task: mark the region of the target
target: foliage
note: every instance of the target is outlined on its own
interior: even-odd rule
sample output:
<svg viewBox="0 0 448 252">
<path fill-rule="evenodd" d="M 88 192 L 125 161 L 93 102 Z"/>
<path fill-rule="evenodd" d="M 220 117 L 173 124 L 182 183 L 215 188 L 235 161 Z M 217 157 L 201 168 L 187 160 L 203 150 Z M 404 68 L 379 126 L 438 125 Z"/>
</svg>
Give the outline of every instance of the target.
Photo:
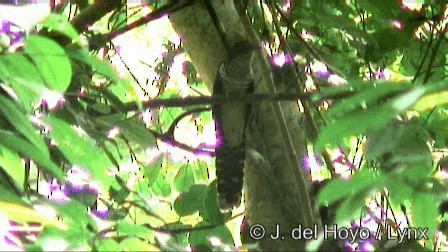
<svg viewBox="0 0 448 252">
<path fill-rule="evenodd" d="M 214 136 L 211 117 L 205 106 L 145 108 L 152 99 L 192 96 L 208 92 L 177 42 L 165 37 L 158 42 L 163 54 L 156 57 L 156 64 L 141 62 L 129 67 L 123 57 L 126 45 L 115 45 L 115 41 L 101 40 L 107 35 L 123 29 L 143 15 L 141 10 L 126 6 L 105 17 L 91 29 L 80 34 L 67 19 L 72 15 L 70 6 L 66 5 L 42 21 L 33 32 L 13 31 L 14 24 L 3 20 L 1 32 L 0 69 L 0 221 L 5 228 L 0 237 L 9 249 L 52 250 L 51 244 L 58 244 L 57 249 L 112 250 L 182 250 L 186 247 L 217 251 L 240 245 L 240 239 L 234 230 L 240 209 L 225 213 L 218 208 L 214 167 L 210 153 Z M 447 131 L 448 119 L 446 74 L 446 5 L 441 2 L 418 4 L 415 9 L 398 1 L 365 1 L 335 4 L 301 0 L 297 1 L 267 1 L 247 8 L 254 28 L 273 51 L 267 52 L 278 70 L 292 65 L 303 71 L 295 89 L 310 93 L 306 108 L 309 149 L 324 157 L 325 166 L 315 159 L 309 168 L 314 182 L 322 180 L 325 185 L 316 199 L 321 208 L 335 209 L 334 219 L 321 213 L 323 222 L 349 226 L 355 229 L 374 219 L 374 233 L 389 225 L 395 229 L 408 227 L 427 228 L 428 240 L 406 242 L 403 247 L 435 250 L 446 235 L 446 168 Z M 371 239 L 350 244 L 345 240 L 346 249 L 399 249 L 383 240 Z M 174 66 L 180 57 L 183 73 L 174 81 Z M 143 28 L 135 28 L 132 32 L 145 34 L 142 39 L 152 34 Z M 311 154 L 306 159 L 309 165 L 316 155 Z M 339 98 L 323 99 L 334 94 L 342 94 Z M 94 47 L 104 42 L 100 51 Z M 276 59 L 284 56 L 282 65 Z M 156 8 L 160 1 L 150 5 Z M 118 74 L 121 68 L 127 72 Z"/>
</svg>

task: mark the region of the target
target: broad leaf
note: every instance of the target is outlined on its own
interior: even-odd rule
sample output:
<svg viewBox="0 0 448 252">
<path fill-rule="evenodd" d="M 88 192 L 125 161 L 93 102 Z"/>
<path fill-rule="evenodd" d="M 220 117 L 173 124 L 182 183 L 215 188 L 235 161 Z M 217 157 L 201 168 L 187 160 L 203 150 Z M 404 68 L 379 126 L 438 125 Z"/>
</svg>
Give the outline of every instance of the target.
<svg viewBox="0 0 448 252">
<path fill-rule="evenodd" d="M 144 226 L 132 224 L 127 222 L 128 221 L 121 221 L 117 224 L 116 229 L 122 236 L 128 236 L 145 237 L 152 233 L 153 231 Z"/>
<path fill-rule="evenodd" d="M 151 187 L 152 191 L 157 195 L 164 197 L 168 197 L 171 193 L 171 189 L 170 185 L 165 176 L 160 173 L 159 175 Z"/>
<path fill-rule="evenodd" d="M 16 183 L 23 191 L 23 185 L 25 178 L 25 172 L 23 168 L 22 162 L 20 157 L 17 153 L 12 151 L 4 146 L 0 144 L 0 167 L 2 167 L 5 171 Z M 4 195 L 4 193 L 0 193 L 0 195 Z"/>
<path fill-rule="evenodd" d="M 69 87 L 72 76 L 72 68 L 68 57 L 63 48 L 58 45 L 57 43 L 50 39 L 41 36 L 31 35 L 27 40 L 25 51 L 33 61 L 49 88 L 63 93 Z"/>
<path fill-rule="evenodd" d="M 126 250 L 133 251 L 160 251 L 160 250 L 156 245 L 151 243 L 146 240 L 139 239 L 134 237 L 131 238 L 128 238 L 119 243 L 121 244 L 120 245 L 121 251 L 128 251 Z"/>
<path fill-rule="evenodd" d="M 181 216 L 190 215 L 202 209 L 204 204 L 203 204 L 205 196 L 208 190 L 206 185 L 193 185 L 189 191 L 183 194 L 179 195 L 176 199 L 174 203 L 174 210 Z"/>
<path fill-rule="evenodd" d="M 52 13 L 48 16 L 41 22 L 43 27 L 48 29 L 49 32 L 55 31 L 64 35 L 72 39 L 73 40 L 77 39 L 79 36 L 78 32 L 75 29 L 72 25 L 67 19 L 66 17 L 56 14 Z"/>
<path fill-rule="evenodd" d="M 218 204 L 217 195 L 216 179 L 214 182 L 210 183 L 210 184 L 204 197 L 203 205 L 203 209 L 199 210 L 202 217 L 206 222 L 214 224 L 220 224 L 224 222 L 227 218 L 230 218 L 231 214 L 231 212 L 223 213 L 220 209 Z"/>
<path fill-rule="evenodd" d="M 195 182 L 194 173 L 192 167 L 187 163 L 188 164 L 184 165 L 179 169 L 177 174 L 174 179 L 174 187 L 178 192 L 183 193 L 184 193 L 189 190 L 190 187 L 195 184 Z"/>
<path fill-rule="evenodd" d="M 19 109 L 18 109 L 16 104 L 12 101 L 0 95 L 0 112 L 13 126 L 37 148 L 49 158 L 49 152 L 47 147 L 45 143 L 41 137 L 37 134 L 37 130 L 30 122 L 29 118 Z"/>
<path fill-rule="evenodd" d="M 370 107 L 370 105 L 377 106 L 380 100 L 385 98 L 386 96 L 390 96 L 398 93 L 410 88 L 410 84 L 400 83 L 393 83 L 387 82 L 373 83 L 369 82 L 367 83 L 362 83 L 362 87 L 368 85 L 368 86 L 359 91 L 355 94 L 343 100 L 335 105 L 326 115 L 329 117 L 334 117 L 352 112 L 356 109 L 360 109 L 364 106 Z"/>
<path fill-rule="evenodd" d="M 411 208 L 412 218 L 413 222 L 413 226 L 417 228 L 427 228 L 428 232 L 427 233 L 430 240 L 432 240 L 439 225 L 437 218 L 439 214 L 438 212 L 437 203 L 438 202 L 436 196 L 432 194 L 420 192 L 413 196 Z"/>
<path fill-rule="evenodd" d="M 89 65 L 98 73 L 114 81 L 119 81 L 117 74 L 114 69 L 109 62 L 101 60 L 94 56 L 90 55 L 88 51 L 84 49 L 78 49 L 71 48 L 67 49 L 67 54 L 68 54 L 70 58 L 83 62 Z"/>
<path fill-rule="evenodd" d="M 93 177 L 95 179 L 99 180 L 107 189 L 113 179 L 109 174 L 109 169 L 113 168 L 114 166 L 108 158 L 107 155 L 98 148 L 93 140 L 86 134 L 75 131 L 74 127 L 63 121 L 55 117 L 49 117 L 45 120 L 51 127 L 50 136 L 54 141 L 57 147 L 70 163 L 89 170 Z"/>
<path fill-rule="evenodd" d="M 45 153 L 43 153 L 38 149 L 27 141 L 18 136 L 17 136 L 12 133 L 6 131 L 0 130 L 0 139 L 2 139 L 2 144 L 12 150 L 19 152 L 23 156 L 27 157 L 34 161 L 48 172 L 57 178 L 62 179 L 64 175 L 59 167 L 53 163 Z"/>
<path fill-rule="evenodd" d="M 144 123 L 138 123 L 132 120 L 128 119 L 118 123 L 117 126 L 121 129 L 124 136 L 137 143 L 138 143 L 141 148 L 146 148 L 150 147 L 155 146 L 155 139 L 151 132 L 142 124 Z"/>
<path fill-rule="evenodd" d="M 45 83 L 36 67 L 22 54 L 14 54 L 0 57 L 0 79 L 5 82 L 5 84 L 13 89 L 17 95 L 21 104 L 22 104 L 27 111 L 31 111 L 33 109 L 33 105 L 49 90 L 45 85 Z"/>
<path fill-rule="evenodd" d="M 146 180 L 148 186 L 152 186 L 154 183 L 158 178 L 161 173 L 164 157 L 159 157 L 157 161 L 153 164 L 149 166 L 144 168 L 144 176 Z"/>
<path fill-rule="evenodd" d="M 337 224 L 344 225 L 346 225 L 348 221 L 359 218 L 361 211 L 363 208 L 366 201 L 365 200 L 367 193 L 361 193 L 354 195 L 349 198 L 345 199 L 337 209 L 335 219 Z"/>
<path fill-rule="evenodd" d="M 45 226 L 52 226 L 57 228 L 60 230 L 67 230 L 67 225 L 64 221 L 53 218 L 48 217 L 42 213 L 38 212 L 34 209 L 23 205 L 10 203 L 8 202 L 0 201 L 0 213 L 6 215 L 9 219 L 17 222 L 22 224 L 26 224 L 30 222 L 38 222 Z"/>
<path fill-rule="evenodd" d="M 336 179 L 329 182 L 318 195 L 318 205 L 329 205 L 344 198 L 351 197 L 365 191 L 369 191 L 373 189 L 377 186 L 379 186 L 378 182 L 381 180 L 382 176 L 379 172 L 366 169 L 363 169 L 348 180 Z M 339 193 L 334 193 L 336 191 Z"/>
<path fill-rule="evenodd" d="M 355 136 L 359 134 L 364 133 L 367 129 L 374 130 L 382 128 L 395 118 L 395 114 L 390 106 L 384 106 L 362 111 L 357 111 L 340 118 L 334 122 L 331 123 L 322 129 L 315 144 L 315 149 L 319 151 L 323 150 L 327 144 L 330 145 L 335 146 L 341 143 L 344 137 Z"/>
</svg>

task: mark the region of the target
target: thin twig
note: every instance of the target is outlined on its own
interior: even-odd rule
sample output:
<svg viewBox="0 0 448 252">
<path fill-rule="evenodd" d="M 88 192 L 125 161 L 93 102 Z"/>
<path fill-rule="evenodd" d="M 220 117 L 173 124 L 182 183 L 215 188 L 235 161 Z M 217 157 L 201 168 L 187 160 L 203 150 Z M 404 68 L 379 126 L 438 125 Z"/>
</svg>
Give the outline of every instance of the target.
<svg viewBox="0 0 448 252">
<path fill-rule="evenodd" d="M 180 142 L 174 139 L 174 137 L 168 136 L 162 133 L 154 132 L 156 131 L 148 130 L 158 139 L 159 139 L 164 142 L 167 142 L 172 145 L 178 148 L 192 153 L 196 155 L 200 154 L 204 154 L 212 157 L 215 156 L 215 155 L 214 151 L 209 150 L 205 149 L 195 148 L 186 144 Z"/>
<path fill-rule="evenodd" d="M 446 25 L 442 32 L 439 33 L 439 37 L 432 52 L 431 56 L 429 60 L 426 73 L 424 77 L 423 84 L 426 84 L 429 79 L 431 75 L 431 70 L 432 66 L 434 63 L 435 59 L 438 54 L 439 49 L 441 45 L 445 38 L 445 33 L 447 29 L 447 27 Z"/>
<path fill-rule="evenodd" d="M 176 117 L 174 121 L 171 124 L 168 130 L 164 133 L 160 133 L 149 129 L 149 130 L 153 136 L 162 141 L 170 144 L 178 148 L 192 153 L 196 155 L 200 154 L 204 154 L 210 156 L 215 156 L 215 155 L 214 151 L 200 148 L 196 148 L 180 142 L 175 139 L 174 136 L 174 131 L 176 127 L 180 120 L 191 114 L 196 113 L 204 112 L 209 110 L 211 109 L 207 108 L 201 107 L 203 108 L 198 108 L 187 111 Z"/>
<path fill-rule="evenodd" d="M 430 49 L 432 45 L 434 37 L 434 33 L 435 27 L 434 25 L 430 27 L 431 32 L 429 40 L 428 45 L 425 51 L 422 59 L 414 76 L 412 82 L 415 82 L 418 77 L 420 76 L 422 68 L 423 68 L 424 64 L 426 61 L 427 57 L 429 54 Z"/>
</svg>

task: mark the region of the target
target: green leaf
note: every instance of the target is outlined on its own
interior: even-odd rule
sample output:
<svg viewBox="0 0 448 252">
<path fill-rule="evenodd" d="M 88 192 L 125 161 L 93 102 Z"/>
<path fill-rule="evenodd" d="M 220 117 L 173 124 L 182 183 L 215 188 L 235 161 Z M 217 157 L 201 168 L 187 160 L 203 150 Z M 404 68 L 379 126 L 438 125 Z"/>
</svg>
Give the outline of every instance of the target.
<svg viewBox="0 0 448 252">
<path fill-rule="evenodd" d="M 186 249 L 184 248 L 188 246 L 189 246 L 188 239 L 188 233 L 186 232 L 176 232 L 176 230 L 191 230 L 194 226 L 185 224 L 177 222 L 175 223 L 170 223 L 164 226 L 167 230 L 173 231 L 174 235 L 170 237 L 170 238 L 165 244 L 161 243 L 161 247 L 163 251 L 178 251 Z"/>
<path fill-rule="evenodd" d="M 359 218 L 361 210 L 362 210 L 365 204 L 365 199 L 367 195 L 367 193 L 361 193 L 354 195 L 351 197 L 344 200 L 341 205 L 337 208 L 335 219 L 337 224 L 344 225 L 348 221 Z"/>
<path fill-rule="evenodd" d="M 222 243 L 228 245 L 233 246 L 234 244 L 233 238 L 231 233 L 229 229 L 228 229 L 226 225 L 222 225 L 208 229 L 204 229 L 190 232 L 189 241 L 190 245 L 194 248 L 205 246 L 207 247 L 211 247 L 210 238 L 215 237 L 220 239 Z M 210 226 L 210 223 L 202 222 L 194 227 L 197 228 L 206 226 Z"/>
<path fill-rule="evenodd" d="M 425 93 L 425 89 L 423 88 L 417 88 L 412 90 L 411 90 L 402 95 L 399 96 L 392 101 L 392 106 L 396 112 L 402 112 L 404 111 L 416 103 L 418 99 L 424 95 Z"/>
<path fill-rule="evenodd" d="M 376 31 L 372 34 L 373 40 L 378 44 L 379 50 L 380 55 L 400 48 L 406 47 L 412 39 L 412 33 L 404 32 L 397 29 L 390 27 L 386 27 L 388 28 L 383 28 Z"/>
<path fill-rule="evenodd" d="M 88 169 L 94 178 L 100 181 L 105 188 L 108 188 L 113 178 L 108 174 L 110 169 L 114 167 L 114 166 L 108 158 L 107 155 L 96 146 L 94 141 L 86 134 L 82 134 L 78 132 L 69 124 L 55 117 L 47 117 L 46 122 L 51 126 L 50 137 L 54 140 L 57 147 L 70 163 Z"/>
<path fill-rule="evenodd" d="M 379 186 L 379 182 L 383 176 L 377 171 L 373 171 L 368 169 L 364 169 L 355 174 L 350 180 L 343 180 L 339 178 L 331 180 L 322 190 L 318 196 L 318 205 L 329 205 L 338 201 L 345 198 L 349 198 L 359 193 L 364 191 L 368 191 L 372 190 L 375 186 Z"/>
<path fill-rule="evenodd" d="M 446 105 L 448 102 L 446 98 L 448 97 L 448 91 L 440 91 L 442 92 L 432 93 L 428 94 L 424 96 L 419 100 L 418 100 L 414 106 L 414 109 L 418 111 L 419 112 L 423 112 L 423 111 L 432 109 L 437 107 Z"/>
<path fill-rule="evenodd" d="M 16 183 L 20 188 L 22 190 L 24 190 L 23 185 L 25 178 L 25 174 L 20 156 L 16 153 L 12 151 L 4 146 L 0 144 L 0 167 L 2 167 L 5 171 Z M 0 195 L 5 195 L 3 194 L 0 193 Z"/>
<path fill-rule="evenodd" d="M 368 109 L 370 105 L 377 106 L 378 102 L 383 99 L 387 96 L 393 95 L 408 89 L 411 87 L 410 84 L 398 83 L 384 82 L 374 83 L 370 82 L 354 83 L 352 82 L 351 84 L 358 88 L 363 88 L 355 94 L 347 98 L 343 99 L 340 103 L 336 103 L 336 105 L 330 109 L 326 115 L 329 117 L 335 117 L 356 111 L 355 109 L 359 109 L 366 105 Z"/>
<path fill-rule="evenodd" d="M 425 146 L 427 150 L 426 140 L 427 141 L 426 137 L 427 133 L 420 125 L 414 122 L 408 122 L 404 123 L 394 123 L 376 131 L 371 131 L 367 133 L 368 140 L 365 146 L 365 153 L 367 160 L 376 160 L 386 153 L 390 153 L 397 152 L 405 154 L 412 152 L 415 154 L 420 154 L 429 153 L 429 151 L 425 151 Z"/>
<path fill-rule="evenodd" d="M 410 165 L 403 170 L 403 174 L 405 178 L 409 181 L 414 183 L 416 185 L 421 185 L 423 181 L 426 181 L 431 175 L 433 171 L 432 167 L 430 165 L 419 162 Z"/>
<path fill-rule="evenodd" d="M 9 86 L 14 90 L 18 97 L 20 102 L 27 111 L 32 111 L 34 103 L 38 102 L 44 93 L 48 91 L 40 74 L 35 66 L 22 54 L 14 54 L 0 57 L 0 79 L 4 81 Z"/>
<path fill-rule="evenodd" d="M 412 200 L 411 211 L 413 223 L 413 226 L 417 228 L 429 228 L 427 233 L 430 240 L 432 240 L 439 225 L 437 218 L 439 214 L 438 212 L 437 203 L 438 202 L 437 198 L 434 194 L 426 193 L 418 193 L 413 196 Z"/>
<path fill-rule="evenodd" d="M 390 195 L 391 199 L 391 201 L 397 203 L 397 204 L 405 201 L 411 198 L 414 191 L 414 188 L 410 186 L 406 183 L 401 178 L 397 178 L 396 174 L 391 174 L 385 178 L 385 186 L 387 189 Z"/>
<path fill-rule="evenodd" d="M 210 184 L 207 189 L 205 196 L 204 195 L 203 207 L 200 211 L 201 216 L 204 220 L 205 221 L 212 224 L 220 224 L 224 223 L 225 220 L 231 216 L 231 212 L 229 212 L 225 214 L 221 211 L 218 204 L 217 195 L 217 186 L 216 188 L 217 181 L 215 180 L 214 182 L 210 183 Z"/>
<path fill-rule="evenodd" d="M 62 47 L 52 40 L 41 36 L 33 35 L 28 37 L 25 48 L 25 52 L 30 56 L 49 88 L 63 93 L 66 91 L 70 84 L 72 76 L 72 68 L 68 56 Z"/>
<path fill-rule="evenodd" d="M 421 114 L 421 122 L 432 137 L 433 141 L 435 139 L 434 148 L 440 149 L 444 148 L 448 142 L 448 136 L 446 133 L 446 129 L 448 129 L 448 118 L 445 114 L 444 109 L 440 108 L 429 112 L 425 112 Z M 448 95 L 448 92 L 444 94 Z"/>
<path fill-rule="evenodd" d="M 145 237 L 153 233 L 151 230 L 143 226 L 139 225 L 132 224 L 126 221 L 121 221 L 117 224 L 116 229 L 120 234 L 122 236 L 130 236 Z"/>
<path fill-rule="evenodd" d="M 209 181 L 209 171 L 206 162 L 198 160 L 193 168 L 195 179 L 197 181 L 202 181 L 204 182 Z"/>
<path fill-rule="evenodd" d="M 27 141 L 17 136 L 12 133 L 6 131 L 0 130 L 0 139 L 2 139 L 2 144 L 12 150 L 19 152 L 22 156 L 26 156 L 40 165 L 48 172 L 54 176 L 59 179 L 63 179 L 64 176 L 59 167 L 53 163 L 45 153 L 43 153 L 34 146 Z"/>
<path fill-rule="evenodd" d="M 146 239 L 144 240 L 133 237 L 132 238 L 128 238 L 120 242 L 121 251 L 160 251 L 160 249 L 155 245 L 147 241 Z"/>
<path fill-rule="evenodd" d="M 96 103 L 91 106 L 93 110 L 99 113 L 103 114 L 107 114 L 111 113 L 111 109 L 110 106 L 104 103 L 96 102 L 98 103 Z"/>
<path fill-rule="evenodd" d="M 111 27 L 111 31 L 112 30 L 120 29 L 126 26 L 128 17 L 127 16 L 127 10 L 125 5 L 122 9 L 117 12 L 113 12 L 115 13 L 109 18 L 109 26 L 107 27 Z"/>
<path fill-rule="evenodd" d="M 111 114 L 105 115 L 101 115 L 95 118 L 95 123 L 100 125 L 103 126 L 112 126 L 119 122 L 124 120 L 127 118 L 126 114 L 122 113 L 113 113 Z"/>
<path fill-rule="evenodd" d="M 58 219 L 49 217 L 44 214 L 39 212 L 32 208 L 21 204 L 15 204 L 7 202 L 0 201 L 0 212 L 5 215 L 9 219 L 22 224 L 27 224 L 30 222 L 37 222 L 42 224 L 45 226 L 49 226 L 56 227 L 60 233 L 61 230 L 67 230 L 67 226 L 66 222 Z"/>
<path fill-rule="evenodd" d="M 154 164 L 149 166 L 150 167 L 145 167 L 144 172 L 144 176 L 147 182 L 147 184 L 150 188 L 151 187 L 161 174 L 161 172 L 163 164 L 163 160 L 164 160 L 163 156 L 162 156 L 158 158 L 158 159 Z"/>
<path fill-rule="evenodd" d="M 86 232 L 87 225 L 95 225 L 94 221 L 87 211 L 88 209 L 81 203 L 75 200 L 72 200 L 67 203 L 63 204 L 56 203 L 58 202 L 46 201 L 45 203 L 53 207 L 68 225 L 69 229 L 63 237 L 70 238 L 77 241 L 82 241 L 87 238 L 90 234 L 89 232 Z"/>
<path fill-rule="evenodd" d="M 116 125 L 121 129 L 123 134 L 131 140 L 137 143 L 142 148 L 146 148 L 150 147 L 155 146 L 156 142 L 154 137 L 152 133 L 141 123 L 136 122 L 131 120 L 125 120 L 120 122 Z"/>
<path fill-rule="evenodd" d="M 423 48 L 427 48 L 428 44 L 426 41 L 420 41 L 420 43 L 419 44 L 413 43 L 407 47 L 403 49 L 403 57 L 401 61 L 400 67 L 402 71 L 403 71 L 405 75 L 411 76 L 415 75 L 423 56 L 423 53 L 421 49 L 423 43 Z"/>
<path fill-rule="evenodd" d="M 189 191 L 183 194 L 179 195 L 176 199 L 174 203 L 174 210 L 181 216 L 190 215 L 194 213 L 203 209 L 205 195 L 207 194 L 207 185 L 193 185 Z"/>
<path fill-rule="evenodd" d="M 53 13 L 52 13 L 48 16 L 41 22 L 43 27 L 48 29 L 49 32 L 55 31 L 60 33 L 72 39 L 73 40 L 77 39 L 79 36 L 78 32 L 76 30 L 73 26 L 67 19 L 66 17 Z"/>
<path fill-rule="evenodd" d="M 0 177 L 0 202 L 4 202 L 9 203 L 24 205 L 26 204 L 18 194 L 13 191 L 15 190 L 2 181 L 5 179 Z M 1 214 L 1 209 L 0 212 Z"/>
<path fill-rule="evenodd" d="M 164 197 L 168 197 L 171 193 L 171 189 L 170 185 L 167 181 L 164 175 L 160 174 L 159 175 L 155 181 L 151 188 L 155 194 Z"/>
<path fill-rule="evenodd" d="M 357 111 L 340 118 L 324 127 L 318 137 L 315 144 L 315 149 L 320 152 L 324 149 L 326 145 L 337 145 L 341 143 L 344 137 L 355 136 L 364 132 L 368 129 L 373 130 L 379 129 L 383 127 L 395 118 L 395 114 L 390 106 L 383 106 L 372 109 L 368 109 L 364 111 Z"/>
<path fill-rule="evenodd" d="M 336 97 L 339 95 L 344 97 L 345 96 L 354 91 L 353 87 L 349 86 L 346 87 L 344 86 L 340 87 L 333 87 L 323 88 L 317 93 L 311 95 L 310 97 L 313 102 L 317 102 L 328 97 Z M 331 109 L 338 107 L 336 106 Z M 346 98 L 349 99 L 351 98 Z M 206 113 L 201 113 L 204 114 Z"/>
<path fill-rule="evenodd" d="M 67 54 L 68 54 L 70 58 L 83 62 L 89 65 L 98 73 L 114 81 L 118 81 L 120 80 L 116 73 L 114 69 L 109 62 L 101 60 L 94 56 L 90 55 L 88 51 L 84 49 L 68 48 L 67 50 Z"/>
<path fill-rule="evenodd" d="M 117 176 L 115 176 L 116 180 L 109 188 L 109 192 L 111 199 L 112 199 L 118 203 L 121 204 L 123 204 L 127 197 L 129 196 L 130 192 L 130 191 L 125 184 L 120 183 L 120 178 Z"/>
<path fill-rule="evenodd" d="M 3 115 L 13 126 L 37 148 L 49 158 L 49 152 L 47 147 L 45 143 L 41 137 L 37 133 L 37 131 L 30 122 L 29 118 L 20 110 L 16 106 L 16 105 L 12 100 L 8 99 L 1 95 L 0 96 L 0 111 Z"/>
<path fill-rule="evenodd" d="M 121 251 L 121 247 L 119 243 L 116 241 L 112 239 L 101 239 L 99 242 L 98 250 L 101 251 Z"/>
<path fill-rule="evenodd" d="M 386 19 L 391 18 L 396 16 L 397 12 L 402 11 L 400 5 L 398 1 L 389 1 L 385 2 L 369 1 L 363 1 L 359 3 L 360 7 L 376 16 L 378 18 Z"/>
<path fill-rule="evenodd" d="M 116 124 L 123 130 L 123 134 L 136 142 L 141 146 L 139 147 L 145 148 L 152 147 L 156 145 L 156 142 L 153 134 L 141 123 L 135 122 L 130 120 L 126 120 Z"/>
<path fill-rule="evenodd" d="M 186 111 L 182 108 L 174 107 L 168 107 L 162 109 L 159 115 L 159 120 L 160 124 L 163 128 L 162 127 L 163 131 L 165 128 L 168 129 L 175 119 L 183 113 Z M 176 92 L 168 92 L 162 93 L 165 95 L 161 95 L 160 98 L 179 98 L 178 91 Z"/>
<path fill-rule="evenodd" d="M 190 187 L 195 184 L 194 172 L 193 171 L 189 164 L 187 163 L 187 164 L 182 166 L 179 170 L 177 174 L 174 179 L 174 187 L 178 192 L 183 193 L 184 193 L 189 190 Z"/>
</svg>

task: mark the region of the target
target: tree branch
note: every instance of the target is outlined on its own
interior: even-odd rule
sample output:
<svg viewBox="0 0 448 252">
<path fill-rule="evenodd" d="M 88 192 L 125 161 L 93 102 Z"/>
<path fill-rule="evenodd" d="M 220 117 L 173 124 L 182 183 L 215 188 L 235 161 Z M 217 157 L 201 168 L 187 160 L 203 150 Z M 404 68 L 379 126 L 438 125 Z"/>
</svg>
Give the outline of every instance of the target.
<svg viewBox="0 0 448 252">
<path fill-rule="evenodd" d="M 73 19 L 71 23 L 76 30 L 80 33 L 86 31 L 89 26 L 93 24 L 99 20 L 108 13 L 118 8 L 122 5 L 121 1 L 115 0 L 103 0 L 101 1 L 96 1 L 96 3 L 91 5 Z"/>
<path fill-rule="evenodd" d="M 129 103 L 125 104 L 126 110 L 134 110 L 164 107 L 184 107 L 202 105 L 207 105 L 238 102 L 253 103 L 259 103 L 267 101 L 295 101 L 300 99 L 315 102 L 331 99 L 341 99 L 353 94 L 354 92 L 348 89 L 340 93 L 324 95 L 317 93 L 286 93 L 264 94 L 233 95 L 231 96 L 222 95 L 176 98 L 155 99 L 141 103 L 143 104 Z"/>
<path fill-rule="evenodd" d="M 168 130 L 164 133 L 159 133 L 155 131 L 151 130 L 150 130 L 153 135 L 157 138 L 165 142 L 167 142 L 179 148 L 190 152 L 197 155 L 198 154 L 205 154 L 211 156 L 215 156 L 215 155 L 214 151 L 209 150 L 200 148 L 195 148 L 186 144 L 182 143 L 178 141 L 174 138 L 174 131 L 177 125 L 182 119 L 191 114 L 196 113 L 204 112 L 209 110 L 209 108 L 197 108 L 185 112 L 175 118 L 175 119 L 171 124 Z"/>
<path fill-rule="evenodd" d="M 121 35 L 133 29 L 141 26 L 158 19 L 170 13 L 173 13 L 182 9 L 192 4 L 194 2 L 191 0 L 185 0 L 181 1 L 173 1 L 155 10 L 141 18 L 137 20 L 132 23 L 121 28 L 106 34 L 101 34 L 94 36 L 89 39 L 89 44 L 93 44 L 98 47 L 103 45 L 98 45 L 97 38 L 100 37 L 99 41 L 106 42 L 104 41 L 109 41 L 116 37 Z"/>
</svg>

